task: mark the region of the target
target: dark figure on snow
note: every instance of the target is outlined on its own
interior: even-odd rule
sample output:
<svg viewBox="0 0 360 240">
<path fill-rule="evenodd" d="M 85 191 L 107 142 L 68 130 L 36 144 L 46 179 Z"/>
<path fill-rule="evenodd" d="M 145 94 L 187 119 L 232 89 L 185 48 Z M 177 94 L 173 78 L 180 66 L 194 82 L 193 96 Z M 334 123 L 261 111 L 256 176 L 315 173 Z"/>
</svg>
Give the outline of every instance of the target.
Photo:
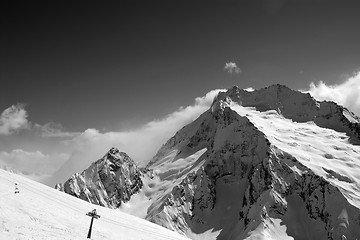
<svg viewBox="0 0 360 240">
<path fill-rule="evenodd" d="M 17 183 L 15 183 L 15 193 L 14 191 L 15 194 L 20 193 Z"/>
</svg>

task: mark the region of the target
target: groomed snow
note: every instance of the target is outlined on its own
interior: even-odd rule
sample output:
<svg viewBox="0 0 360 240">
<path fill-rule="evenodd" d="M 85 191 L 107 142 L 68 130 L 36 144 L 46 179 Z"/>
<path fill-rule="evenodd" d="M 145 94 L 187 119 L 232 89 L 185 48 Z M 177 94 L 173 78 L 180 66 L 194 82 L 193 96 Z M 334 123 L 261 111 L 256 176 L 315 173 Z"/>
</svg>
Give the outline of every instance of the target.
<svg viewBox="0 0 360 240">
<path fill-rule="evenodd" d="M 127 240 L 154 239 L 163 240 L 188 239 L 174 232 L 142 219 L 129 215 L 118 210 L 109 209 L 94 205 L 18 175 L 0 169 L 0 240 L 15 239 L 34 239 L 38 240 L 47 239 L 72 239 L 86 239 L 90 223 L 91 218 L 85 214 L 96 208 L 98 214 L 102 217 L 94 220 L 92 235 L 92 239 L 116 239 Z M 17 182 L 20 193 L 14 194 L 15 184 Z"/>
</svg>

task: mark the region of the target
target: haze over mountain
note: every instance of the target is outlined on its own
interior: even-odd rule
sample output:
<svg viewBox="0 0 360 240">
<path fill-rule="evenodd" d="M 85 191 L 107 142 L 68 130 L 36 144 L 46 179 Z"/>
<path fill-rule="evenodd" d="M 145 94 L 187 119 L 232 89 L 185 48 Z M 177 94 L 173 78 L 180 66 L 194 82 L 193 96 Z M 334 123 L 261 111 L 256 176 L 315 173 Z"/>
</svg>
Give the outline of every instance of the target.
<svg viewBox="0 0 360 240">
<path fill-rule="evenodd" d="M 146 219 L 195 239 L 356 239 L 360 236 L 360 160 L 360 123 L 359 118 L 347 109 L 333 102 L 318 102 L 311 95 L 292 90 L 282 85 L 273 85 L 259 90 L 244 90 L 234 87 L 225 92 L 220 92 L 214 100 L 210 108 L 202 114 L 194 121 L 181 129 L 162 146 L 137 179 L 118 173 L 125 172 L 140 174 L 123 164 L 125 154 L 113 149 L 81 174 L 76 174 L 64 184 L 71 186 L 63 189 L 68 193 L 94 203 L 121 210 Z M 111 197 L 121 195 L 126 184 L 135 190 L 125 198 L 116 198 L 120 201 L 114 205 Z M 112 161 L 108 163 L 109 156 L 116 156 Z M 134 185 L 137 180 L 142 182 Z"/>
</svg>

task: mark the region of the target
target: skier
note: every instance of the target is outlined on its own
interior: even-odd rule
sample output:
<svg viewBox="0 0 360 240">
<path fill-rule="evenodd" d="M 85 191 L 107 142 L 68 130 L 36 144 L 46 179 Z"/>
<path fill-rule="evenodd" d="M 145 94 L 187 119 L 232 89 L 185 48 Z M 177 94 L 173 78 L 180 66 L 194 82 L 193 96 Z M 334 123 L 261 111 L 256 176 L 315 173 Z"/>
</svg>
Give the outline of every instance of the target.
<svg viewBox="0 0 360 240">
<path fill-rule="evenodd" d="M 16 194 L 21 192 L 19 191 L 17 183 L 15 183 L 15 192 L 14 193 Z"/>
</svg>

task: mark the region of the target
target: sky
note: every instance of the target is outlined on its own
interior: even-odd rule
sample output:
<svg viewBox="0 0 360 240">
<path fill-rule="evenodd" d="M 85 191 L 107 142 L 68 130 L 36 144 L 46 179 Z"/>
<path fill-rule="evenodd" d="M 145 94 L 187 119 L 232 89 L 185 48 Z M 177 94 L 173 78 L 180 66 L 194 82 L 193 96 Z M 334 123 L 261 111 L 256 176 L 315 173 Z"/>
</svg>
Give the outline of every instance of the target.
<svg viewBox="0 0 360 240">
<path fill-rule="evenodd" d="M 234 85 L 244 88 L 259 88 L 279 83 L 294 89 L 310 91 L 318 100 L 334 100 L 360 115 L 360 30 L 359 1 L 345 0 L 220 0 L 146 1 L 137 0 L 112 3 L 86 2 L 17 2 L 4 8 L 1 15 L 0 62 L 0 163 L 31 173 L 52 174 L 67 161 L 79 162 L 78 168 L 101 157 L 112 145 L 127 152 L 138 162 L 148 161 L 160 146 L 179 129 L 207 109 L 218 90 L 230 88 Z"/>
</svg>

